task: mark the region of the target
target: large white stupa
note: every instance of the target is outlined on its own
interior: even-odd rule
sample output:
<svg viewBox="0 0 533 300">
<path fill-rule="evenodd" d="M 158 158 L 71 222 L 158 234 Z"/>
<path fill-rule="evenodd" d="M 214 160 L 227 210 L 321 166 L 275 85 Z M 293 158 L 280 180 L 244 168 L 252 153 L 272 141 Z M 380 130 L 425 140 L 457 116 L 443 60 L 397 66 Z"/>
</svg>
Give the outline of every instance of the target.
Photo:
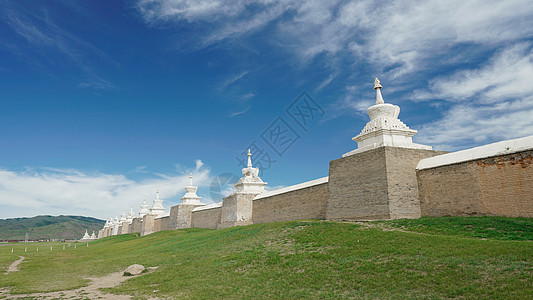
<svg viewBox="0 0 533 300">
<path fill-rule="evenodd" d="M 370 120 L 359 134 L 352 139 L 358 143 L 358 148 L 343 155 L 343 157 L 351 155 L 380 147 L 387 146 L 416 149 L 422 149 L 431 150 L 433 147 L 424 145 L 413 143 L 412 138 L 418 131 L 411 129 L 398 118 L 400 111 L 399 106 L 384 102 L 381 92 L 382 86 L 377 78 L 375 78 L 374 87 L 376 91 L 376 100 L 375 105 L 369 107 L 367 110 Z"/>
<path fill-rule="evenodd" d="M 252 155 L 249 148 L 247 156 L 248 156 L 247 167 L 242 169 L 243 176 L 234 186 L 236 189 L 236 193 L 255 194 L 259 194 L 265 191 L 264 186 L 268 183 L 263 182 L 259 176 L 258 177 L 259 169 L 257 168 L 253 168 L 251 158 Z"/>
</svg>

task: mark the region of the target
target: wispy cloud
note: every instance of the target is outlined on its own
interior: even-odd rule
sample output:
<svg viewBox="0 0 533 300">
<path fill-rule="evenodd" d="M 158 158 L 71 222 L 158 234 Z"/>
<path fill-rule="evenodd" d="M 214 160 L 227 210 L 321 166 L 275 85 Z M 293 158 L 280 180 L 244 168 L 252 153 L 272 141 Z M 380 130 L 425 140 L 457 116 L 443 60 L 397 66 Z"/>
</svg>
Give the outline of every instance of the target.
<svg viewBox="0 0 533 300">
<path fill-rule="evenodd" d="M 137 181 L 118 174 L 92 173 L 68 169 L 54 169 L 50 168 L 36 169 L 29 168 L 23 171 L 0 169 L 0 217 L 31 216 L 42 214 L 68 214 L 92 216 L 102 218 L 109 218 L 128 210 L 132 206 L 137 212 L 144 198 L 149 205 L 155 197 L 156 188 L 160 190 L 160 197 L 165 200 L 164 204 L 167 210 L 173 205 L 177 204 L 184 191 L 184 187 L 188 184 L 188 174 L 166 174 Z M 207 187 L 211 181 L 208 168 L 204 167 L 202 162 L 198 160 L 193 174 L 195 185 Z"/>
<path fill-rule="evenodd" d="M 93 79 L 83 82 L 79 83 L 77 87 L 84 88 L 91 88 L 97 90 L 105 90 L 114 89 L 115 87 L 112 83 L 103 79 L 99 78 L 93 78 Z"/>
<path fill-rule="evenodd" d="M 249 106 L 243 110 L 231 113 L 229 116 L 231 117 L 235 117 L 243 114 L 249 111 L 251 107 L 252 106 Z"/>
<path fill-rule="evenodd" d="M 315 91 L 319 91 L 321 90 L 330 84 L 337 75 L 338 74 L 330 74 L 327 79 L 326 79 L 319 84 L 315 90 Z"/>
<path fill-rule="evenodd" d="M 220 89 L 222 90 L 233 84 L 241 79 L 249 73 L 249 71 L 244 71 L 240 73 L 232 76 L 224 81 L 220 84 Z"/>
<path fill-rule="evenodd" d="M 528 118 L 517 120 L 530 110 L 531 96 L 531 46 L 523 42 L 533 38 L 533 5 L 526 5 L 522 0 L 496 1 L 468 0 L 430 1 L 399 0 L 386 2 L 367 0 L 350 1 L 212 0 L 195 1 L 179 0 L 140 0 L 137 7 L 146 21 L 152 24 L 175 22 L 185 22 L 209 25 L 197 41 L 202 48 L 228 40 L 245 39 L 260 31 L 262 40 L 272 41 L 272 45 L 293 54 L 303 65 L 313 63 L 317 57 L 327 57 L 320 62 L 330 64 L 327 69 L 341 70 L 363 68 L 388 79 L 391 85 L 407 89 L 412 79 L 427 82 L 430 88 L 412 93 L 413 100 L 438 99 L 448 101 L 447 110 L 439 113 L 443 118 L 422 126 L 420 140 L 452 149 L 460 147 L 468 139 L 483 142 L 533 133 Z M 353 82 L 346 82 L 345 93 L 338 98 L 330 117 L 346 113 L 364 114 L 373 99 L 363 99 L 354 93 Z M 332 75 L 317 84 L 317 92 L 329 85 L 336 76 Z M 242 77 L 236 76 L 223 83 L 224 88 Z M 480 58 L 496 53 L 488 63 Z M 503 128 L 513 128 L 512 134 L 505 134 Z M 366 82 L 358 85 L 366 87 Z M 388 89 L 389 96 L 394 93 Z"/>
<path fill-rule="evenodd" d="M 393 1 L 386 4 L 370 0 L 352 1 L 280 1 L 264 0 L 248 1 L 210 0 L 204 1 L 166 0 L 160 1 L 140 0 L 137 7 L 147 22 L 166 22 L 170 21 L 205 22 L 217 24 L 212 31 L 201 38 L 205 46 L 227 38 L 239 38 L 251 31 L 268 25 L 272 22 L 276 22 L 278 30 L 273 32 L 271 37 L 276 40 L 283 38 L 285 42 L 296 46 L 291 47 L 300 58 L 310 59 L 321 53 L 335 54 L 342 53 L 351 53 L 356 60 L 362 58 L 376 63 L 379 69 L 386 70 L 394 76 L 400 76 L 414 72 L 427 65 L 431 58 L 445 54 L 453 46 L 463 43 L 477 43 L 489 46 L 533 36 L 533 7 L 519 0 L 507 1 L 455 0 L 444 3 L 440 1 Z"/>
<path fill-rule="evenodd" d="M 42 58 L 41 61 L 54 61 L 54 68 L 58 64 L 63 64 L 65 61 L 79 69 L 89 78 L 86 82 L 80 83 L 80 87 L 100 89 L 107 89 L 113 86 L 111 83 L 101 78 L 94 70 L 94 61 L 109 63 L 113 65 L 117 65 L 108 55 L 90 43 L 80 38 L 57 24 L 53 19 L 44 5 L 34 3 L 29 7 L 21 3 L 13 2 L 15 3 L 8 3 L 4 6 L 0 7 L 0 24 L 4 23 L 19 40 L 13 39 L 4 39 L 5 43 L 11 43 L 3 47 L 11 50 L 18 56 L 28 57 L 32 55 L 24 55 L 24 53 L 30 52 Z M 56 54 L 60 59 L 55 58 Z"/>
</svg>

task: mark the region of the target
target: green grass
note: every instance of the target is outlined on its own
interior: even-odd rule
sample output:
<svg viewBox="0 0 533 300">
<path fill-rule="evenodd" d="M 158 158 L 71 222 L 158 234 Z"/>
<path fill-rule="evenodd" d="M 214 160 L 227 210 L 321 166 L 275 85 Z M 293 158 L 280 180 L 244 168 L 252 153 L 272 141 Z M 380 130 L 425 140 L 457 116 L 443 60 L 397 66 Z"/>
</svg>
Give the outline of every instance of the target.
<svg viewBox="0 0 533 300">
<path fill-rule="evenodd" d="M 418 219 L 408 219 L 380 222 L 375 222 L 406 230 L 430 234 L 437 234 L 459 236 L 478 238 L 487 238 L 503 240 L 533 240 L 533 219 L 523 218 L 487 217 L 444 217 L 440 218 L 430 217 L 425 217 Z"/>
<path fill-rule="evenodd" d="M 204 298 L 359 298 L 410 298 L 431 299 L 454 298 L 493 298 L 532 299 L 531 288 L 533 284 L 533 241 L 505 240 L 499 235 L 488 236 L 484 239 L 468 237 L 452 224 L 463 224 L 467 218 L 448 220 L 450 231 L 431 230 L 432 221 L 428 219 L 419 220 L 427 227 L 423 234 L 399 231 L 388 231 L 355 224 L 319 221 L 300 221 L 254 225 L 220 230 L 192 229 L 160 232 L 141 238 L 131 234 L 107 238 L 93 242 L 89 247 L 68 248 L 63 252 L 58 244 L 58 251 L 28 251 L 20 272 L 0 276 L 0 286 L 8 286 L 17 293 L 71 289 L 88 284 L 82 277 L 99 276 L 122 270 L 134 263 L 159 267 L 156 271 L 139 277 L 134 277 L 117 287 L 105 290 L 115 293 L 130 294 L 141 298 L 150 296 L 199 299 Z M 531 225 L 531 219 L 480 218 L 480 231 L 496 222 L 511 224 L 523 222 Z M 0 267 L 19 258 L 10 253 L 12 247 L 0 247 Z M 403 230 L 420 229 L 417 223 L 398 225 L 397 221 L 388 221 L 387 226 L 404 226 Z M 503 226 L 495 232 L 505 231 L 510 237 L 515 225 Z M 16 245 L 15 254 L 24 250 L 24 245 Z"/>
</svg>

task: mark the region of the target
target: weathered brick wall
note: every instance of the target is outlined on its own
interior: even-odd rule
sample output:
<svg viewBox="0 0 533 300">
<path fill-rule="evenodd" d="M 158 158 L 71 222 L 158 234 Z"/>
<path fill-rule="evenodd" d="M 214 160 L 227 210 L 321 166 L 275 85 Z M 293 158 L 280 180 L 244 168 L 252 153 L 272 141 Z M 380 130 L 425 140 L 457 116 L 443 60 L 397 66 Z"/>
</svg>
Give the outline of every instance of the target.
<svg viewBox="0 0 533 300">
<path fill-rule="evenodd" d="M 153 226 L 158 230 L 154 230 L 154 232 L 166 230 L 168 230 L 169 224 L 169 216 L 164 217 L 158 218 L 155 220 L 157 225 Z"/>
<path fill-rule="evenodd" d="M 253 223 L 259 223 L 276 222 L 303 219 L 325 219 L 326 215 L 326 206 L 328 190 L 328 183 L 324 183 L 289 192 L 258 199 L 253 201 Z"/>
<path fill-rule="evenodd" d="M 142 229 L 142 218 L 138 217 L 139 218 L 134 218 L 131 224 L 130 223 L 130 228 L 129 232 L 132 233 L 141 233 Z"/>
<path fill-rule="evenodd" d="M 389 219 L 389 208 L 387 197 L 386 165 L 385 158 L 385 146 L 375 149 L 331 161 L 329 167 L 328 200 L 326 214 L 326 219 L 331 220 L 377 219 Z"/>
<path fill-rule="evenodd" d="M 389 147 L 385 147 L 387 183 L 388 187 L 389 212 L 391 219 L 412 218 L 419 218 L 421 214 L 419 199 L 418 186 L 416 174 L 416 168 L 418 163 L 422 159 L 448 153 L 443 151 L 426 150 Z"/>
<path fill-rule="evenodd" d="M 533 152 L 529 150 L 511 154 L 498 156 L 436 167 L 417 171 L 422 216 L 443 216 L 496 215 L 512 217 L 533 217 Z"/>
<path fill-rule="evenodd" d="M 126 222 L 122 222 L 121 228 L 121 232 L 120 230 L 119 234 L 125 234 L 129 233 L 129 222 L 125 221 Z"/>
<path fill-rule="evenodd" d="M 218 208 L 213 208 L 202 210 L 192 212 L 192 228 L 200 228 L 217 229 L 220 222 L 221 211 L 221 207 L 216 207 Z"/>
<path fill-rule="evenodd" d="M 161 219 L 159 218 L 155 218 L 157 219 L 154 219 L 153 231 L 151 232 L 156 232 L 161 231 Z"/>
<path fill-rule="evenodd" d="M 168 229 L 171 230 L 176 229 L 191 228 L 192 224 L 192 210 L 197 207 L 202 206 L 202 205 L 179 204 L 172 207 L 170 211 L 170 216 Z"/>
<path fill-rule="evenodd" d="M 257 194 L 234 193 L 228 196 L 223 199 L 222 209 L 220 216 L 220 222 L 217 228 L 223 228 L 248 225 L 252 224 L 252 213 L 253 199 Z"/>
<path fill-rule="evenodd" d="M 148 214 L 143 217 L 141 236 L 147 235 L 153 233 L 154 231 L 155 216 L 153 215 Z"/>
<path fill-rule="evenodd" d="M 338 159 L 330 162 L 328 196 L 326 215 L 327 220 L 369 220 L 400 218 L 415 218 L 420 216 L 416 176 L 415 169 L 420 159 L 446 153 L 441 151 L 387 147 L 381 147 Z"/>
</svg>

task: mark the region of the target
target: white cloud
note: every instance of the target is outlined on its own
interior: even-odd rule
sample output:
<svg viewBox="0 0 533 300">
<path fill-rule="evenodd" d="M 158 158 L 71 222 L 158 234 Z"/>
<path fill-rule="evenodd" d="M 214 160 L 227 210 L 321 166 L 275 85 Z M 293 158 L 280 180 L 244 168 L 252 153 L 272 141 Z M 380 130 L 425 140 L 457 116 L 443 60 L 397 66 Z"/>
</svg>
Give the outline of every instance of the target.
<svg viewBox="0 0 533 300">
<path fill-rule="evenodd" d="M 249 71 L 244 71 L 236 75 L 232 76 L 223 82 L 221 83 L 220 88 L 221 90 L 233 84 L 241 79 L 249 73 Z"/>
<path fill-rule="evenodd" d="M 227 38 L 238 38 L 251 31 L 257 30 L 273 22 L 277 22 L 278 30 L 272 33 L 274 38 L 284 38 L 284 43 L 295 44 L 288 49 L 294 49 L 299 58 L 310 59 L 321 53 L 336 54 L 340 52 L 351 53 L 355 56 L 355 60 L 362 59 L 369 60 L 376 64 L 377 69 L 384 69 L 395 65 L 390 71 L 393 76 L 400 76 L 414 72 L 424 67 L 431 58 L 444 54 L 453 46 L 463 43 L 474 43 L 488 45 L 497 45 L 503 42 L 516 40 L 533 36 L 533 7 L 519 0 L 511 1 L 454 0 L 450 1 L 393 1 L 385 3 L 370 0 L 352 1 L 293 1 L 259 0 L 254 1 L 236 0 L 210 0 L 206 1 L 172 0 L 155 1 L 141 0 L 138 4 L 139 11 L 148 22 L 161 22 L 185 20 L 189 22 L 206 22 L 218 25 L 211 32 L 202 37 L 202 43 L 206 46 Z"/>
<path fill-rule="evenodd" d="M 430 81 L 430 86 L 428 90 L 416 91 L 415 95 L 419 100 L 440 99 L 454 103 L 451 109 L 445 113 L 443 118 L 423 126 L 418 138 L 420 142 L 428 143 L 452 150 L 459 148 L 463 145 L 477 144 L 521 137 L 533 134 L 533 86 L 530 81 L 533 76 L 533 49 L 530 43 L 518 43 L 495 54 L 486 65 L 476 69 L 458 71 L 450 77 L 440 77 Z"/>
<path fill-rule="evenodd" d="M 429 81 L 429 87 L 411 93 L 415 101 L 440 99 L 448 102 L 440 120 L 423 125 L 417 137 L 419 141 L 452 149 L 467 145 L 532 134 L 531 102 L 533 70 L 531 46 L 523 41 L 533 38 L 533 6 L 521 0 L 495 1 L 475 0 L 425 1 L 403 0 L 385 2 L 368 0 L 342 1 L 220 0 L 199 1 L 181 0 L 166 0 L 158 1 L 140 0 L 137 5 L 144 18 L 150 23 L 183 21 L 202 24 L 209 23 L 207 31 L 199 37 L 198 44 L 204 47 L 218 43 L 223 40 L 244 38 L 264 28 L 269 30 L 261 32 L 263 40 L 272 41 L 273 45 L 291 52 L 302 62 L 309 63 L 319 55 L 326 54 L 328 67 L 336 71 L 345 69 L 356 70 L 361 67 L 400 86 L 414 77 L 420 80 L 420 74 L 430 74 L 442 69 L 437 78 L 427 77 L 421 79 Z M 348 112 L 363 114 L 374 99 L 363 99 L 354 92 L 367 83 L 362 83 L 357 87 L 347 83 L 345 91 L 332 106 L 330 118 Z M 479 63 L 479 56 L 495 52 L 490 62 Z M 328 85 L 336 76 L 332 75 L 318 85 L 317 91 Z M 460 68 L 465 63 L 469 70 L 459 70 L 449 77 L 449 67 Z"/>
<path fill-rule="evenodd" d="M 15 171 L 0 169 L 0 218 L 46 214 L 56 215 L 61 214 L 82 215 L 103 218 L 113 217 L 124 211 L 128 211 L 132 205 L 137 212 L 144 198 L 150 206 L 155 196 L 156 189 L 160 190 L 160 198 L 165 200 L 164 204 L 168 211 L 171 206 L 177 204 L 184 191 L 184 187 L 188 184 L 188 174 L 168 174 L 137 181 L 130 179 L 123 175 L 96 173 L 88 173 L 74 170 L 56 169 L 28 169 L 24 171 Z M 193 174 L 195 185 L 206 187 L 210 184 L 209 169 L 202 168 L 203 163 L 198 159 Z"/>
</svg>

